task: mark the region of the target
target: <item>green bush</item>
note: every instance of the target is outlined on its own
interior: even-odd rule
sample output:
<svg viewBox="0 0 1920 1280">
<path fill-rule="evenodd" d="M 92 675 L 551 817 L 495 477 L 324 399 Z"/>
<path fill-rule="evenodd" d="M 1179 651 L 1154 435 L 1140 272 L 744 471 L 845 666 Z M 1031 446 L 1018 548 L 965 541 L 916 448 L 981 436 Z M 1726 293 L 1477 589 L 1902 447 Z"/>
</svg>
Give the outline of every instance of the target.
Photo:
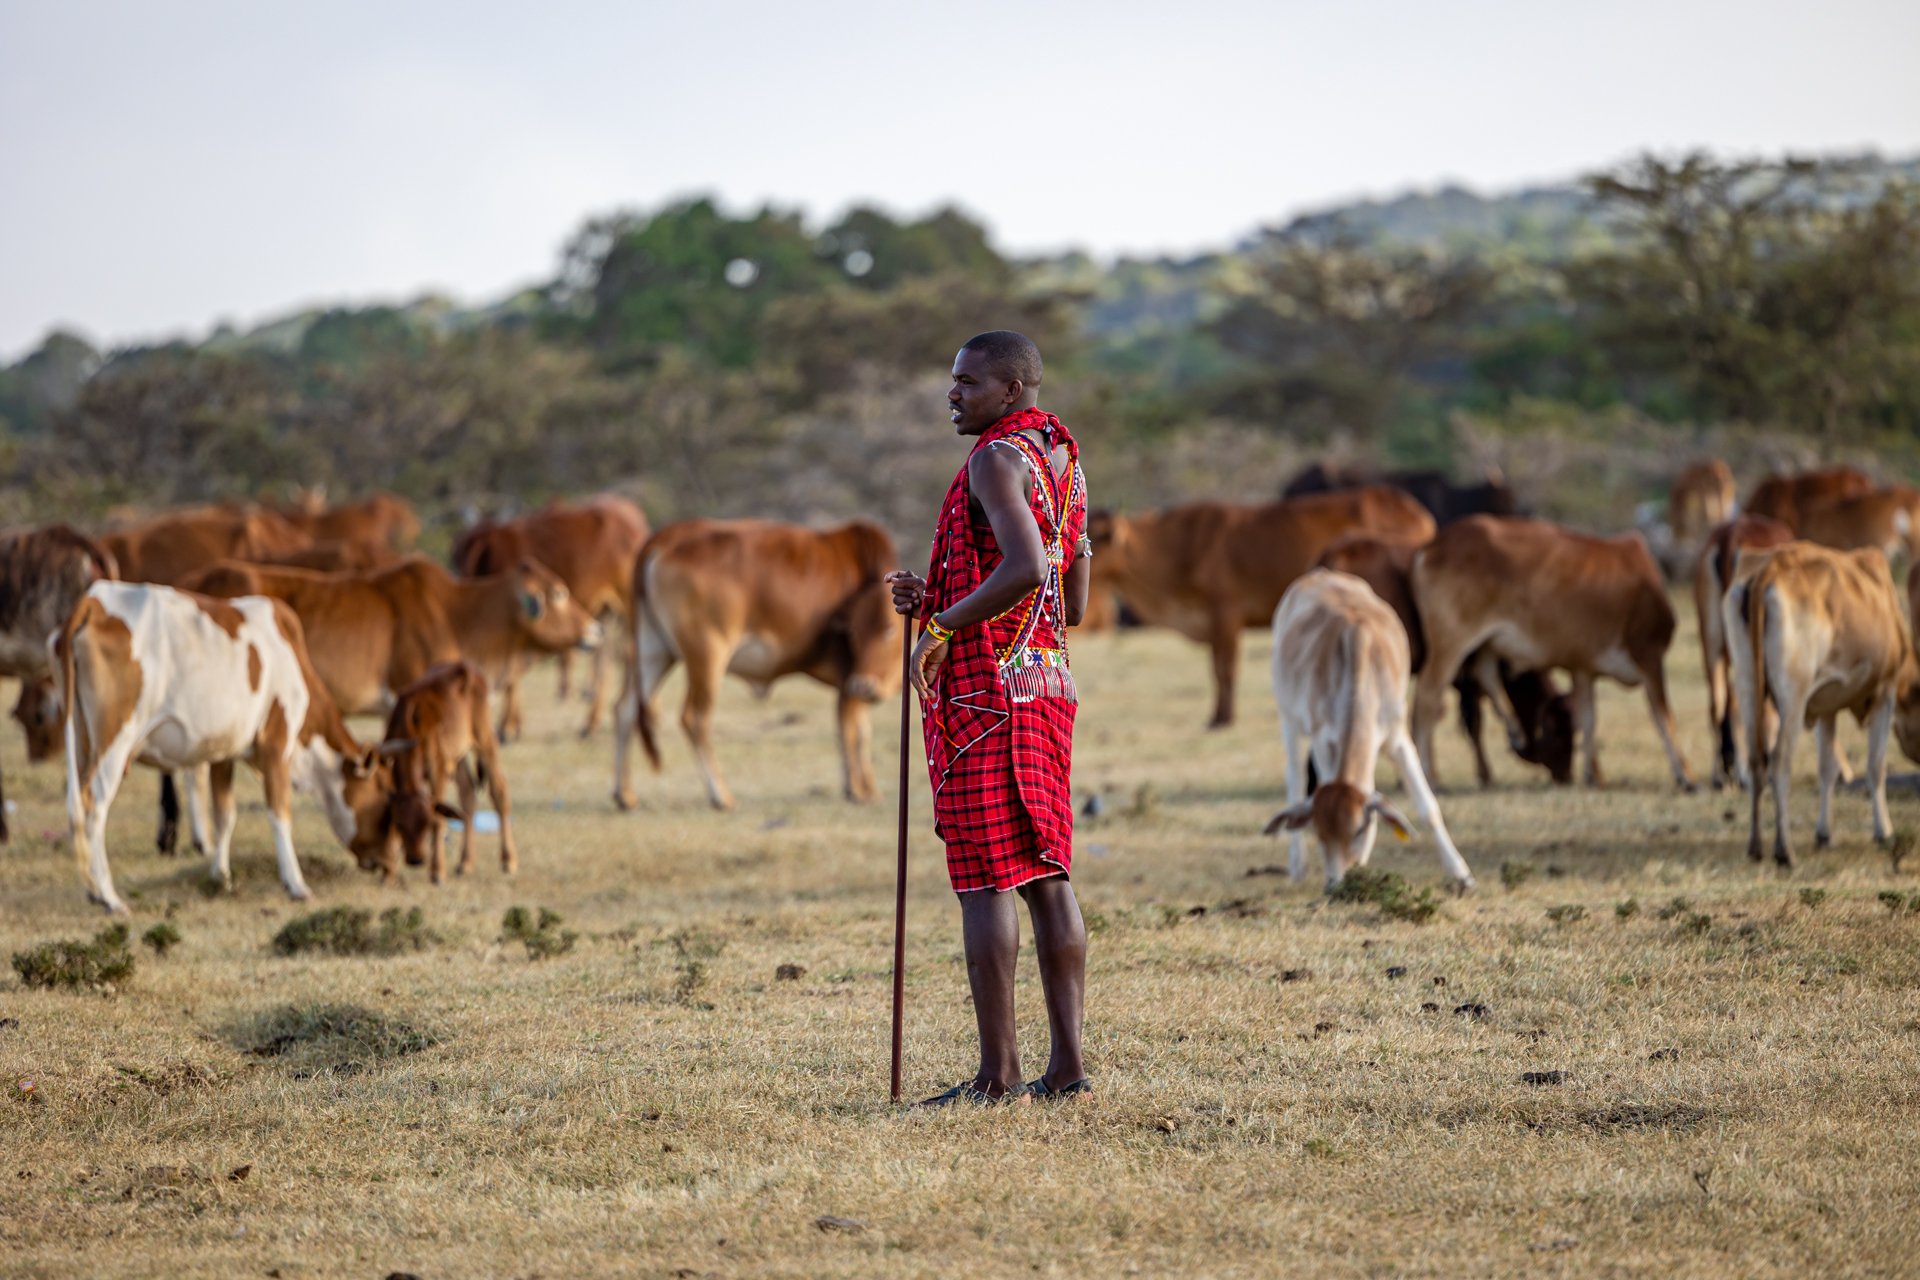
<svg viewBox="0 0 1920 1280">
<path fill-rule="evenodd" d="M 44 943 L 12 956 L 12 964 L 25 986 L 43 988 L 91 989 L 117 986 L 130 977 L 134 969 L 134 957 L 128 948 L 129 932 L 125 924 L 117 924 L 97 934 L 89 943 L 65 940 Z"/>
</svg>

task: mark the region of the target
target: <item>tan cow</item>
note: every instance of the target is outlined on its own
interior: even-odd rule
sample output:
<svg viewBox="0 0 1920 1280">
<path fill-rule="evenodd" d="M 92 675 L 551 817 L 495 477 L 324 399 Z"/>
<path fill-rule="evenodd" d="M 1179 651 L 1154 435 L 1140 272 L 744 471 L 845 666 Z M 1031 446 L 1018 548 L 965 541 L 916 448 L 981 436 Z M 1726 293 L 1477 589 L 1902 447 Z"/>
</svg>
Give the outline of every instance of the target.
<svg viewBox="0 0 1920 1280">
<path fill-rule="evenodd" d="M 1698 460 L 1682 470 L 1673 482 L 1669 492 L 1668 527 L 1676 546 L 1690 549 L 1700 545 L 1713 530 L 1731 518 L 1737 498 L 1735 478 L 1727 464 L 1719 458 Z"/>
<path fill-rule="evenodd" d="M 315 792 L 342 843 L 359 853 L 388 803 L 371 756 L 356 745 L 307 660 L 297 617 L 285 605 L 259 597 L 220 601 L 149 584 L 95 583 L 50 645 L 64 696 L 69 812 L 74 851 L 91 898 L 115 914 L 128 913 L 112 882 L 105 841 L 109 808 L 133 762 L 169 771 L 209 766 L 214 818 L 210 875 L 230 888 L 229 853 L 235 815 L 233 765 L 242 759 L 261 774 L 282 883 L 293 899 L 309 898 L 292 842 L 291 793 L 295 787 Z"/>
<path fill-rule="evenodd" d="M 723 674 L 731 672 L 762 691 L 784 675 L 805 674 L 839 691 L 838 711 L 845 794 L 858 803 L 878 799 L 871 759 L 870 704 L 899 692 L 901 672 L 901 625 L 882 577 L 899 565 L 892 539 L 877 525 L 863 520 L 820 531 L 762 520 L 694 520 L 665 526 L 650 539 L 635 569 L 636 622 L 632 664 L 615 725 L 614 799 L 623 810 L 636 803 L 630 781 L 629 741 L 637 729 L 652 765 L 659 767 L 653 708 L 662 681 L 677 661 L 687 666 L 688 690 L 681 720 L 703 771 L 711 804 L 726 810 L 735 804 L 711 749 L 711 715 Z"/>
<path fill-rule="evenodd" d="M 1899 558 L 1915 561 L 1915 549 L 1920 537 L 1920 491 L 1906 485 L 1893 485 L 1827 503 L 1803 514 L 1798 529 L 1799 538 L 1842 551 L 1875 546 L 1890 559 Z"/>
<path fill-rule="evenodd" d="M 116 558 L 122 580 L 179 586 L 187 577 L 220 559 L 265 560 L 305 550 L 313 543 L 312 537 L 275 512 L 254 508 L 201 507 L 164 514 L 140 525 L 101 534 L 98 541 Z"/>
<path fill-rule="evenodd" d="M 1884 843 L 1891 835 L 1885 792 L 1889 730 L 1895 732 L 1905 752 L 1920 759 L 1920 674 L 1906 620 L 1884 554 L 1875 547 L 1841 552 L 1805 542 L 1792 542 L 1773 549 L 1742 554 L 1722 607 L 1744 735 L 1751 757 L 1749 857 L 1760 860 L 1762 793 L 1771 782 L 1775 811 L 1774 859 L 1782 867 L 1793 866 L 1788 805 L 1794 740 L 1802 725 L 1814 728 L 1821 788 L 1815 847 L 1831 843 L 1830 801 L 1840 768 L 1835 731 L 1839 714 L 1851 712 L 1868 733 L 1867 770 L 1874 840 Z"/>
<path fill-rule="evenodd" d="M 1700 554 L 1693 578 L 1693 592 L 1707 688 L 1709 721 L 1716 746 L 1711 779 L 1713 790 L 1720 790 L 1733 778 L 1742 787 L 1748 784 L 1748 767 L 1744 737 L 1737 731 L 1738 717 L 1721 606 L 1741 551 L 1777 546 L 1793 539 L 1792 530 L 1770 517 L 1745 514 L 1713 530 Z"/>
<path fill-rule="evenodd" d="M 376 564 L 409 551 L 416 545 L 422 527 L 416 513 L 407 500 L 389 492 L 379 492 L 359 501 L 327 506 L 318 498 L 276 507 L 277 513 L 313 541 L 351 544 Z"/>
<path fill-rule="evenodd" d="M 453 548 L 452 561 L 458 571 L 471 577 L 496 571 L 526 558 L 536 559 L 559 575 L 589 614 L 623 637 L 631 634 L 635 561 L 649 533 L 645 517 L 633 503 L 613 495 L 604 495 L 580 504 L 553 504 L 541 511 L 513 520 L 480 523 L 465 533 Z M 599 723 L 608 686 L 605 676 L 608 653 L 604 648 L 595 652 L 591 681 L 590 708 L 581 736 L 590 736 Z M 520 733 L 519 677 L 515 671 L 503 685 L 502 740 L 510 740 Z M 562 697 L 569 686 L 570 662 L 562 653 Z"/>
<path fill-rule="evenodd" d="M 485 676 L 469 662 L 439 663 L 401 691 L 387 723 L 387 736 L 379 750 L 392 772 L 394 789 L 387 824 L 391 837 L 382 866 L 387 882 L 395 879 L 399 852 L 409 865 L 427 865 L 433 884 L 445 879 L 445 820 L 462 823 L 462 851 L 455 873 L 463 875 L 473 867 L 474 816 L 479 777 L 483 777 L 499 820 L 501 870 L 511 876 L 518 868 L 517 852 L 511 829 L 511 806 L 489 710 L 489 687 Z M 449 779 L 457 783 L 460 805 L 456 810 L 442 800 Z"/>
<path fill-rule="evenodd" d="M 1351 868 L 1367 863 L 1381 819 L 1406 840 L 1410 823 L 1374 786 L 1378 756 L 1389 751 L 1420 815 L 1430 823 L 1441 860 L 1452 880 L 1464 890 L 1473 887 L 1473 875 L 1452 841 L 1407 732 L 1406 691 L 1411 671 L 1408 635 L 1398 616 L 1363 580 L 1331 570 L 1315 569 L 1294 582 L 1273 615 L 1272 677 L 1287 760 L 1288 807 L 1268 821 L 1266 835 L 1284 828 L 1292 832 L 1288 872 L 1297 881 L 1304 873 L 1302 829 L 1311 826 L 1323 854 L 1327 889 L 1331 891 Z M 1320 782 L 1308 797 L 1306 773 L 1310 754 Z"/>
<path fill-rule="evenodd" d="M 49 758 L 59 747 L 60 702 L 51 677 L 48 637 L 59 629 L 94 582 L 117 578 L 116 561 L 99 543 L 67 525 L 55 524 L 0 535 L 0 675 L 21 679 L 22 689 L 13 714 L 26 733 L 28 758 L 35 762 Z M 0 844 L 10 839 L 4 799 L 0 797 Z"/>
<path fill-rule="evenodd" d="M 1419 679 L 1412 726 L 1424 768 L 1432 778 L 1432 733 L 1443 711 L 1445 691 L 1466 658 L 1481 647 L 1525 670 L 1566 670 L 1572 679 L 1575 723 L 1586 783 L 1601 783 L 1595 730 L 1594 679 L 1603 675 L 1630 686 L 1644 685 L 1651 715 L 1677 784 L 1690 791 L 1694 783 L 1676 743 L 1664 677 L 1664 657 L 1677 624 L 1662 577 L 1643 539 L 1636 534 L 1600 539 L 1532 518 L 1477 516 L 1451 524 L 1414 559 L 1414 589 L 1430 652 Z M 1513 739 L 1519 737 L 1515 714 L 1496 681 L 1487 693 Z"/>
<path fill-rule="evenodd" d="M 1249 626 L 1267 626 L 1283 593 L 1337 537 L 1360 533 L 1395 542 L 1424 542 L 1435 534 L 1434 519 L 1418 501 L 1395 488 L 1362 487 L 1261 505 L 1198 502 L 1132 517 L 1095 511 L 1088 522 L 1093 549 L 1091 592 L 1114 591 L 1143 621 L 1172 628 L 1211 649 L 1216 698 L 1210 728 L 1231 724 L 1241 631 Z"/>
<path fill-rule="evenodd" d="M 1830 503 L 1870 493 L 1876 487 L 1873 478 L 1860 468 L 1840 465 L 1798 473 L 1770 475 L 1758 484 L 1743 509 L 1745 514 L 1764 516 L 1777 520 L 1800 533 L 1803 520 L 1807 515 Z"/>
</svg>

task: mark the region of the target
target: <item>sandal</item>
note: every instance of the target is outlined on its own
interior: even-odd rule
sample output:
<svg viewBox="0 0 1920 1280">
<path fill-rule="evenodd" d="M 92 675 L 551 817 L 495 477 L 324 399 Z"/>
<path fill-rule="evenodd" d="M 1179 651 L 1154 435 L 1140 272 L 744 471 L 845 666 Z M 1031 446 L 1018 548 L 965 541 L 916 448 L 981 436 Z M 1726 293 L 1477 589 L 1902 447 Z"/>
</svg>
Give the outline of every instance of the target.
<svg viewBox="0 0 1920 1280">
<path fill-rule="evenodd" d="M 1076 1096 L 1091 1095 L 1094 1091 L 1090 1079 L 1084 1077 L 1071 1083 L 1056 1087 L 1048 1087 L 1043 1076 L 1026 1084 L 1024 1088 L 1027 1095 L 1037 1100 L 1046 1101 Z"/>
<path fill-rule="evenodd" d="M 943 1107 L 963 1102 L 983 1106 L 1000 1105 L 1024 1095 L 1025 1087 L 1010 1089 L 997 1097 L 975 1086 L 970 1079 L 959 1083 L 941 1094 L 923 1100 L 915 1105 L 922 1108 Z"/>
</svg>

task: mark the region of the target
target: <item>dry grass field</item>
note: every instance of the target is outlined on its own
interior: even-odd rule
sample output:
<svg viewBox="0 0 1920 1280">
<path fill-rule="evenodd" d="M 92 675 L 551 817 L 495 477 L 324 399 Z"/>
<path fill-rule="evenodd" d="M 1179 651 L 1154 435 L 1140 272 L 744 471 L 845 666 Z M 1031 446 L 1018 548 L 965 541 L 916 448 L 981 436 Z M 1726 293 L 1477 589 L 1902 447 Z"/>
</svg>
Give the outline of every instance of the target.
<svg viewBox="0 0 1920 1280">
<path fill-rule="evenodd" d="M 1796 801 L 1804 865 L 1788 879 L 1746 861 L 1741 798 L 1673 792 L 1639 696 L 1608 686 L 1600 708 L 1607 790 L 1551 790 L 1502 753 L 1500 790 L 1476 793 L 1456 732 L 1443 731 L 1443 805 L 1482 887 L 1422 925 L 1341 903 L 1271 873 L 1286 849 L 1256 833 L 1280 801 L 1280 753 L 1260 634 L 1247 636 L 1238 726 L 1208 735 L 1203 652 L 1163 632 L 1083 639 L 1078 788 L 1107 802 L 1079 837 L 1075 876 L 1091 926 L 1089 1056 L 1100 1093 L 1086 1102 L 913 1113 L 885 1100 L 894 813 L 842 804 L 826 691 L 792 682 L 762 702 L 736 684 L 723 700 L 719 741 L 741 808 L 710 813 L 678 730 L 637 815 L 611 809 L 607 739 L 580 744 L 546 674 L 531 687 L 529 739 L 507 750 L 524 870 L 508 883 L 483 836 L 479 872 L 435 890 L 416 872 L 390 892 L 353 868 L 305 801 L 298 828 L 318 906 L 419 907 L 437 943 L 394 958 L 279 956 L 269 941 L 306 907 L 280 893 L 255 780 L 245 775 L 232 896 L 207 897 L 199 864 L 151 852 L 153 779 L 137 773 L 113 817 L 115 872 L 133 907 L 137 971 L 115 993 L 29 990 L 0 970 L 0 1271 L 10 1276 L 680 1276 L 1612 1274 L 1912 1274 L 1914 1188 L 1920 1184 L 1920 916 L 1878 898 L 1920 886 L 1870 843 L 1864 800 L 1842 797 L 1833 851 L 1811 850 L 1811 754 Z M 971 1072 L 971 1027 L 957 925 L 916 764 L 907 1020 L 909 1091 L 922 1097 Z M 0 859 L 0 954 L 100 930 L 67 853 L 57 771 L 24 767 L 10 726 L 3 740 L 17 835 Z M 1706 769 L 1701 683 L 1689 625 L 1668 659 L 1689 759 Z M 513 905 L 550 908 L 581 936 L 566 953 L 536 961 L 500 930 Z M 1423 887 L 1441 879 L 1430 846 L 1383 843 L 1375 862 Z M 1020 989 L 1030 1074 L 1044 1062 L 1044 1021 L 1029 954 Z M 164 917 L 182 940 L 162 957 L 136 939 Z M 881 711 L 879 770 L 892 778 L 894 711 Z M 1913 795 L 1898 793 L 1895 826 L 1920 825 Z M 323 1035 L 314 1006 L 357 1006 Z"/>
</svg>

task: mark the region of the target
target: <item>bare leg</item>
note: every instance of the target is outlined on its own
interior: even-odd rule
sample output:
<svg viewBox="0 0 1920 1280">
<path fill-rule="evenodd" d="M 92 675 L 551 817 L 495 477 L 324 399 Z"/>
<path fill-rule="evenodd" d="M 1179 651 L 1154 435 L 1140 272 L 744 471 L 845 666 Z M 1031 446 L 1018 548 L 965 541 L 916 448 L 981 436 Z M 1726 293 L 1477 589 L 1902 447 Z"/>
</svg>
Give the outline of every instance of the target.
<svg viewBox="0 0 1920 1280">
<path fill-rule="evenodd" d="M 1083 921 L 1071 883 L 1064 875 L 1029 882 L 1018 890 L 1027 903 L 1032 924 L 1050 1030 L 1050 1056 L 1042 1081 L 1052 1090 L 1072 1084 L 1086 1077 L 1082 1051 L 1086 941 Z"/>
<path fill-rule="evenodd" d="M 1018 1052 L 1014 1011 L 1014 983 L 1018 943 L 1018 920 L 1012 894 L 982 890 L 960 894 L 963 917 L 963 940 L 980 1044 L 980 1064 L 973 1085 L 996 1098 L 1022 1084 Z"/>
</svg>

